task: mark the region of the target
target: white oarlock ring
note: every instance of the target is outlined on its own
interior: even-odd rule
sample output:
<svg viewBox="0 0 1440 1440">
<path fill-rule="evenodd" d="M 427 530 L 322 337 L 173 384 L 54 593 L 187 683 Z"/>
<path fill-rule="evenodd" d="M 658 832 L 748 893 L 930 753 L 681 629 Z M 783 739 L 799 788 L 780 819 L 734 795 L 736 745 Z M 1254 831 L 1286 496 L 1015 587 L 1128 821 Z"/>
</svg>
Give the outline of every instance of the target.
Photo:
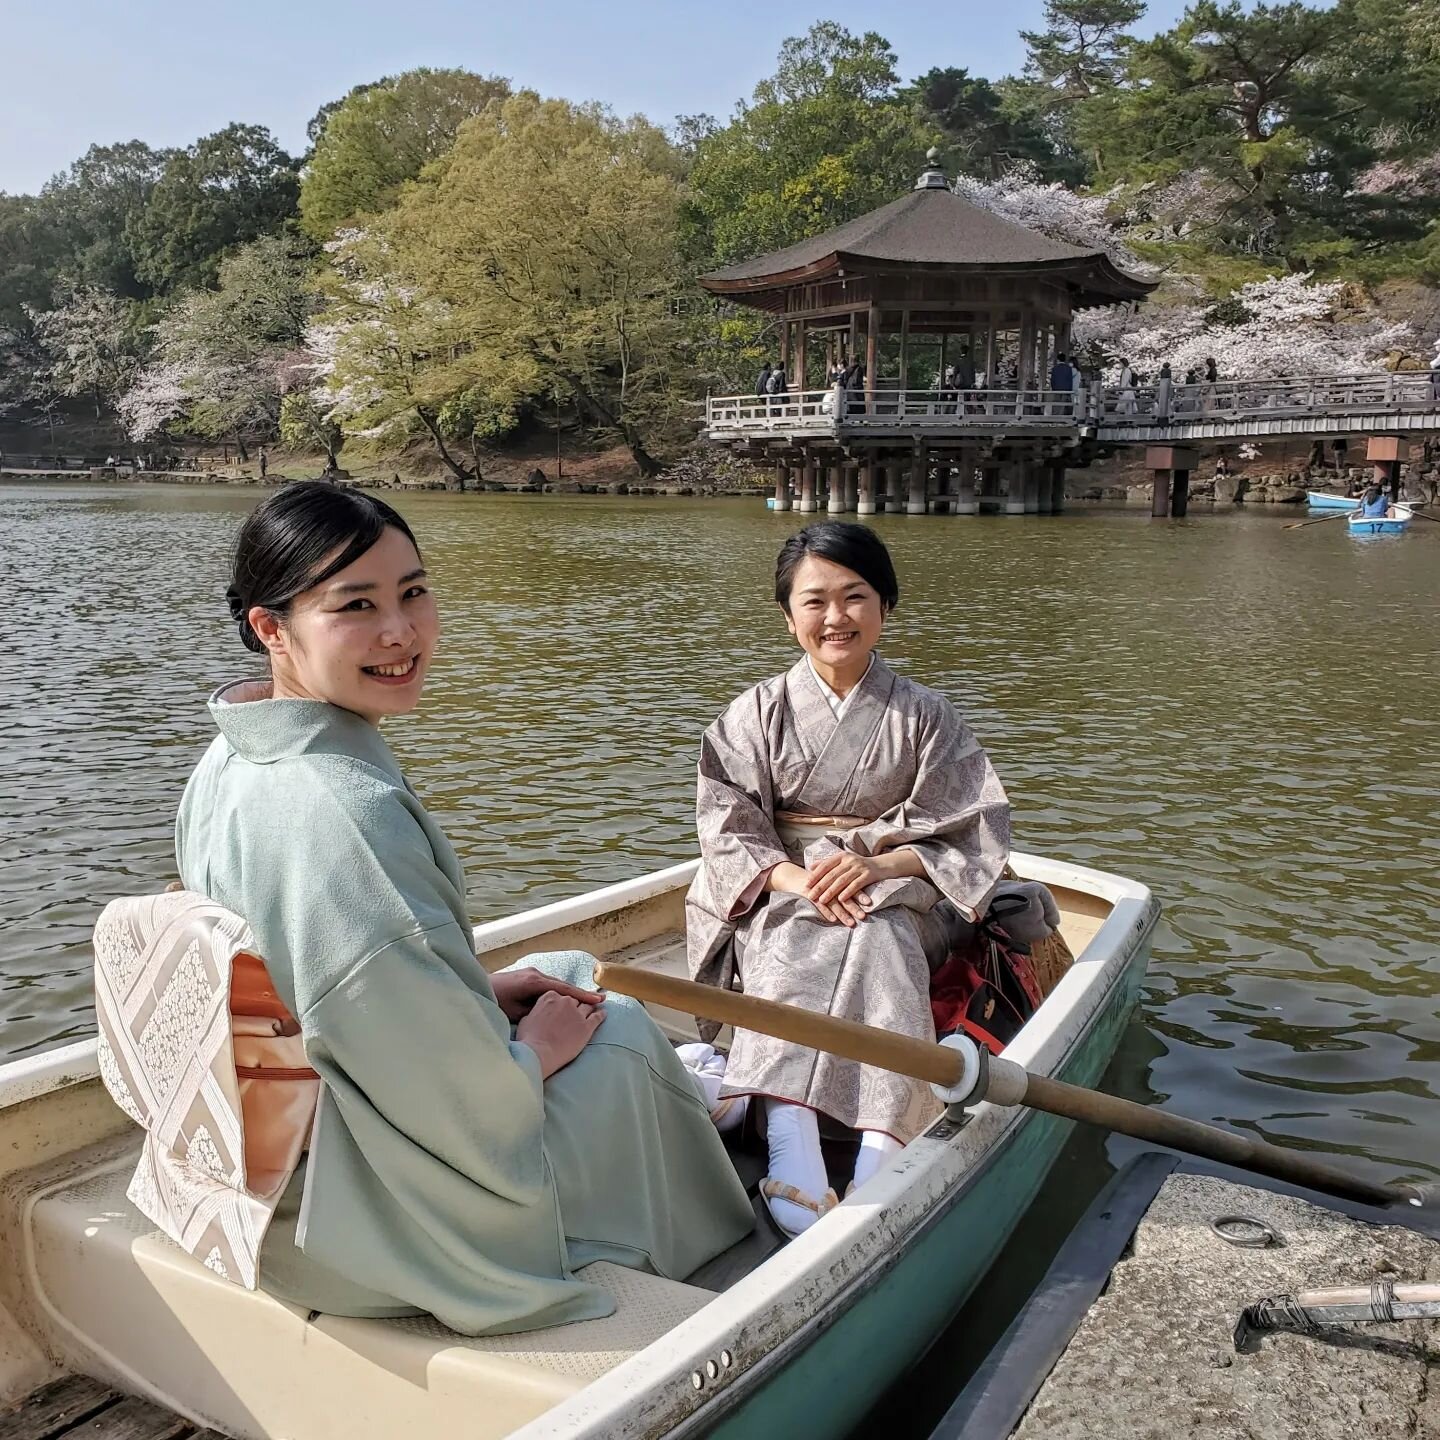
<svg viewBox="0 0 1440 1440">
<path fill-rule="evenodd" d="M 954 1086 L 945 1087 L 931 1082 L 932 1093 L 942 1102 L 948 1105 L 962 1104 L 971 1098 L 982 1075 L 983 1061 L 978 1047 L 972 1038 L 960 1031 L 941 1038 L 938 1044 L 960 1053 L 964 1067 Z"/>
</svg>

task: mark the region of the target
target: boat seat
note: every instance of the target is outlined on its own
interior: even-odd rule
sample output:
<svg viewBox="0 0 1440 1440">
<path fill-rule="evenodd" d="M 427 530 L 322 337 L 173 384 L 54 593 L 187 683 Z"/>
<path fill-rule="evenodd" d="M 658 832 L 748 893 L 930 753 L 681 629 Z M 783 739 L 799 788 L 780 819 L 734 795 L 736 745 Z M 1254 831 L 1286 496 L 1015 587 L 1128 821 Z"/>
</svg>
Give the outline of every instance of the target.
<svg viewBox="0 0 1440 1440">
<path fill-rule="evenodd" d="M 62 1175 L 34 1172 L 24 1209 L 25 1261 L 43 1327 L 63 1364 L 152 1397 L 202 1423 L 239 1437 L 332 1436 L 337 1440 L 389 1440 L 412 1429 L 420 1391 L 433 1432 L 463 1434 L 470 1440 L 507 1435 L 665 1334 L 713 1299 L 714 1292 L 602 1262 L 578 1272 L 616 1297 L 616 1312 L 608 1318 L 487 1339 L 457 1335 L 430 1317 L 363 1320 L 313 1314 L 221 1279 L 170 1241 L 132 1207 L 125 1194 L 138 1149 L 131 1134 L 74 1156 Z"/>
</svg>

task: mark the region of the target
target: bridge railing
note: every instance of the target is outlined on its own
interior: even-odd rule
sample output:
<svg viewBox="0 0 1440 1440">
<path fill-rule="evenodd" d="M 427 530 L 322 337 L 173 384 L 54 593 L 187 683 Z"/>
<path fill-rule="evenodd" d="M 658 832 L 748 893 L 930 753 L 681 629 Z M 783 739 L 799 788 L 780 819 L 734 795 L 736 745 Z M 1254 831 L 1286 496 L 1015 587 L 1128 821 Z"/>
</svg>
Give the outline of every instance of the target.
<svg viewBox="0 0 1440 1440">
<path fill-rule="evenodd" d="M 709 397 L 705 403 L 707 429 L 719 433 L 859 430 L 952 431 L 969 427 L 984 431 L 1019 425 L 1031 428 L 1117 427 L 1312 416 L 1440 411 L 1440 380 L 1425 372 L 1230 379 L 1185 386 L 1168 381 L 1127 387 L 1092 385 L 1075 392 L 1044 389 L 899 389 L 884 379 L 869 389 L 792 391 L 780 395 Z"/>
<path fill-rule="evenodd" d="M 1385 411 L 1418 411 L 1440 409 L 1440 388 L 1425 371 L 1377 374 L 1237 379 L 1187 385 L 1164 381 L 1152 385 L 1091 389 L 1090 413 L 1105 426 L 1267 418 L 1307 415 L 1339 415 Z"/>
<path fill-rule="evenodd" d="M 943 428 L 971 425 L 990 429 L 1007 422 L 1072 427 L 1083 421 L 1089 401 L 1085 392 L 1001 389 L 900 390 L 882 385 L 874 389 L 795 391 L 777 395 L 709 397 L 706 402 L 706 425 L 711 430 L 779 431 L 848 429 Z"/>
</svg>

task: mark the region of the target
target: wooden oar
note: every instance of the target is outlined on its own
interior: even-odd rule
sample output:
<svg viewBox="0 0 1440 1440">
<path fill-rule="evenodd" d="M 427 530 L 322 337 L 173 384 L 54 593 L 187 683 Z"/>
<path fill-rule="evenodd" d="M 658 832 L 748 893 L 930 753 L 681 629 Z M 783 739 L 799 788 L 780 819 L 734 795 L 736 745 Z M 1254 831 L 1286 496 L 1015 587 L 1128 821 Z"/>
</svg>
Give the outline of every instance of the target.
<svg viewBox="0 0 1440 1440">
<path fill-rule="evenodd" d="M 1318 1160 L 1242 1135 L 1097 1091 L 1027 1072 L 1017 1062 L 981 1054 L 976 1088 L 961 1103 L 971 1105 L 983 1100 L 1003 1106 L 1025 1106 L 1327 1193 L 1372 1204 L 1422 1203 L 1414 1188 L 1374 1183 Z M 961 1083 L 968 1061 L 960 1050 L 895 1034 L 878 1028 L 632 966 L 601 964 L 595 968 L 595 986 L 688 1014 L 779 1038 L 808 1049 L 820 1050 L 952 1089 Z"/>
<path fill-rule="evenodd" d="M 1281 527 L 1286 530 L 1291 530 L 1343 518 L 1348 518 L 1358 512 L 1358 505 L 1356 510 L 1341 510 L 1329 515 L 1300 522 L 1291 523 Z"/>
</svg>

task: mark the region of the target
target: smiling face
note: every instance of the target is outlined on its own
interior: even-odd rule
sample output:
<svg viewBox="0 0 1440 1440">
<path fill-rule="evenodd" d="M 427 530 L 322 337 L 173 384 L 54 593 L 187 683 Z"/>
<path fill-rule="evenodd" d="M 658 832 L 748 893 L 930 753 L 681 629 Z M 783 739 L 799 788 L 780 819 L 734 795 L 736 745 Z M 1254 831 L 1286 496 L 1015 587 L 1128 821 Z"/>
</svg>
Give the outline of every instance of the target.
<svg viewBox="0 0 1440 1440">
<path fill-rule="evenodd" d="M 384 716 L 408 712 L 416 706 L 440 631 L 436 603 L 414 544 L 399 530 L 388 525 L 374 545 L 356 560 L 319 585 L 297 596 L 283 620 L 258 606 L 249 611 L 249 622 L 270 654 L 274 698 L 319 699 L 354 712 L 376 724 Z"/>
<path fill-rule="evenodd" d="M 859 680 L 868 665 L 870 654 L 880 637 L 886 615 L 878 592 L 855 571 L 815 554 L 807 554 L 795 571 L 785 619 L 789 630 L 832 688 L 843 689 Z"/>
</svg>

